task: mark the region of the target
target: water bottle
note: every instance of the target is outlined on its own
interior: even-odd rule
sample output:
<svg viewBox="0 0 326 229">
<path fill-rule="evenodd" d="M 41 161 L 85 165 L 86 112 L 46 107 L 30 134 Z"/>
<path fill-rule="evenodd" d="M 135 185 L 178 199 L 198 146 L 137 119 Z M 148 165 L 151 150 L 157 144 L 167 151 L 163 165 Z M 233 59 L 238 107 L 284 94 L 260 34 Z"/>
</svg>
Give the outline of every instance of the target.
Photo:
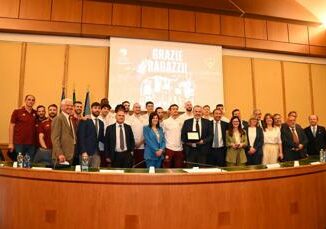
<svg viewBox="0 0 326 229">
<path fill-rule="evenodd" d="M 24 157 L 20 151 L 17 156 L 17 166 L 18 168 L 22 168 L 23 166 Z"/>
<path fill-rule="evenodd" d="M 87 154 L 83 154 L 82 156 L 81 165 L 81 171 L 87 172 L 89 167 L 89 158 Z"/>
<path fill-rule="evenodd" d="M 23 167 L 26 168 L 31 168 L 31 165 L 30 158 L 29 154 L 26 153 L 23 160 Z"/>
<path fill-rule="evenodd" d="M 321 162 L 326 162 L 326 152 L 323 148 L 323 161 Z"/>
<path fill-rule="evenodd" d="M 325 162 L 325 150 L 321 149 L 320 152 L 320 162 Z"/>
</svg>

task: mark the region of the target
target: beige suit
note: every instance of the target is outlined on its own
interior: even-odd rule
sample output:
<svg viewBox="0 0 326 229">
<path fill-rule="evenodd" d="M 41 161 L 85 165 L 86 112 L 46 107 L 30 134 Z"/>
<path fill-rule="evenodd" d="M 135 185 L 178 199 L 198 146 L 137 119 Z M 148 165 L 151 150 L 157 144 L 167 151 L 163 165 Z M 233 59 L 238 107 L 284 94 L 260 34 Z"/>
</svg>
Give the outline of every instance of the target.
<svg viewBox="0 0 326 229">
<path fill-rule="evenodd" d="M 52 158 L 55 159 L 61 154 L 65 156 L 67 161 L 72 162 L 73 160 L 75 149 L 75 145 L 74 134 L 65 116 L 61 112 L 57 117 L 53 119 L 51 127 L 51 138 L 53 146 L 52 153 Z"/>
</svg>

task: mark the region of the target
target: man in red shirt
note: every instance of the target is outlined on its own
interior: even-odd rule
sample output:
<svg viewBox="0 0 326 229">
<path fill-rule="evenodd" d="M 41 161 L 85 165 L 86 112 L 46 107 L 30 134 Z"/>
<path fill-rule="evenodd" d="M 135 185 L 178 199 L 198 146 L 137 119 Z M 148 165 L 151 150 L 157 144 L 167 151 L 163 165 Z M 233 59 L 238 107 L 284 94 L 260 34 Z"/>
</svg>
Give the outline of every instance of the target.
<svg viewBox="0 0 326 229">
<path fill-rule="evenodd" d="M 35 163 L 44 163 L 48 165 L 52 164 L 52 151 L 51 130 L 51 125 L 53 118 L 57 117 L 57 113 L 58 109 L 56 104 L 52 104 L 48 106 L 48 116 L 50 117 L 44 120 L 39 124 L 38 133 L 38 138 L 40 147 L 36 153 L 34 160 Z"/>
<path fill-rule="evenodd" d="M 35 101 L 35 97 L 32 95 L 26 95 L 25 100 L 25 105 L 21 108 L 15 109 L 12 114 L 9 126 L 9 143 L 8 148 L 11 153 L 14 149 L 17 155 L 20 151 L 23 155 L 28 154 L 31 158 L 32 161 L 34 156 L 35 150 L 36 134 L 36 130 L 35 126 L 36 122 L 36 112 L 33 108 Z M 12 155 L 12 159 L 16 161 L 16 155 Z"/>
</svg>

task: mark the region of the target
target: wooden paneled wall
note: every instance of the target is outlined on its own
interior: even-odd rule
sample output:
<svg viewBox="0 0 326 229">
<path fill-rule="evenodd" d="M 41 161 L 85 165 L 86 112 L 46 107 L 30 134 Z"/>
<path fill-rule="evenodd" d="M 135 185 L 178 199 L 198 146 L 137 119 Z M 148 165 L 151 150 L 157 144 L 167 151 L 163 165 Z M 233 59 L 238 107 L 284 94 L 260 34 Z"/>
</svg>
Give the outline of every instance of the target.
<svg viewBox="0 0 326 229">
<path fill-rule="evenodd" d="M 4 31 L 70 35 L 90 37 L 107 37 L 111 36 L 187 42 L 221 45 L 227 47 L 275 52 L 290 53 L 313 56 L 326 56 L 326 29 L 323 27 L 289 23 L 285 21 L 277 21 L 249 18 L 242 18 L 233 16 L 183 10 L 106 2 L 101 2 L 82 0 L 0 0 L 0 30 Z"/>
</svg>

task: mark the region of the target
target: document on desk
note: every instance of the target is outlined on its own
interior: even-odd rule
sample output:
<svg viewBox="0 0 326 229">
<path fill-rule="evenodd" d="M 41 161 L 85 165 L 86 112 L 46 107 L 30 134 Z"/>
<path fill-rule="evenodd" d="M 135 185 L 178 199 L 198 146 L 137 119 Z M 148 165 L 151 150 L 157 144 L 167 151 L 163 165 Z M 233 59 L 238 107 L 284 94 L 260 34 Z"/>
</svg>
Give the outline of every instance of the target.
<svg viewBox="0 0 326 229">
<path fill-rule="evenodd" d="M 226 172 L 228 171 L 218 168 L 203 168 L 193 167 L 195 168 L 188 169 L 184 169 L 182 170 L 188 173 L 215 173 Z"/>
<path fill-rule="evenodd" d="M 98 171 L 101 173 L 106 173 L 115 174 L 124 173 L 124 170 L 114 170 L 102 169 Z"/>
<path fill-rule="evenodd" d="M 274 164 L 266 164 L 267 168 L 267 169 L 271 169 L 280 168 L 281 167 L 280 164 L 276 163 Z"/>
</svg>

